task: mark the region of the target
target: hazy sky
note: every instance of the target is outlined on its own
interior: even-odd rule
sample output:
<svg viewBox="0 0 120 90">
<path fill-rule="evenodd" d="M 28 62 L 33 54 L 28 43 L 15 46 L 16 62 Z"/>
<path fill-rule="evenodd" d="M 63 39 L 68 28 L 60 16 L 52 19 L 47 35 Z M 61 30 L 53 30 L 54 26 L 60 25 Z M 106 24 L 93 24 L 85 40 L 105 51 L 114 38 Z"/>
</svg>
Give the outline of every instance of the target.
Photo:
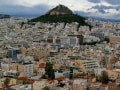
<svg viewBox="0 0 120 90">
<path fill-rule="evenodd" d="M 38 16 L 44 14 L 50 9 L 60 4 L 66 5 L 68 7 L 76 13 L 77 13 L 84 16 L 85 14 L 85 16 L 100 17 L 108 19 L 119 19 L 120 21 L 120 0 L 0 0 L 0 13 L 13 15 L 20 16 L 20 15 L 23 16 Z"/>
</svg>

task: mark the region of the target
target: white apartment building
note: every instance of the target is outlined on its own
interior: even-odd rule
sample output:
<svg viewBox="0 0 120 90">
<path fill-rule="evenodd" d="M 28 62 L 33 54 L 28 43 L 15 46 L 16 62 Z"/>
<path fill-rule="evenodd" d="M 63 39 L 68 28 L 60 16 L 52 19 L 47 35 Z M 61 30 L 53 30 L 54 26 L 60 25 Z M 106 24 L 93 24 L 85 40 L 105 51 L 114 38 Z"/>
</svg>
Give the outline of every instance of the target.
<svg viewBox="0 0 120 90">
<path fill-rule="evenodd" d="M 31 62 L 22 62 L 21 65 L 20 63 L 18 68 L 19 70 L 21 76 L 22 74 L 22 77 L 32 77 L 33 76 L 34 68 L 33 63 Z"/>
</svg>

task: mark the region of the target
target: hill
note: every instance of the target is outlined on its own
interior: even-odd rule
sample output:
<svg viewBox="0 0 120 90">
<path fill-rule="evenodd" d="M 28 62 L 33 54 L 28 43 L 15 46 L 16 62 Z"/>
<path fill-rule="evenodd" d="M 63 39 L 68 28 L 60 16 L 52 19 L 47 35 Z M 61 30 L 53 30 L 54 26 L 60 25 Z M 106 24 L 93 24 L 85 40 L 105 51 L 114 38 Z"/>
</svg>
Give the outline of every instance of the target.
<svg viewBox="0 0 120 90">
<path fill-rule="evenodd" d="M 32 22 L 42 22 L 47 23 L 48 22 L 52 23 L 61 22 L 69 23 L 73 22 L 77 22 L 81 25 L 86 25 L 90 26 L 85 22 L 86 18 L 78 15 L 73 14 L 73 12 L 67 7 L 63 5 L 59 5 L 49 11 L 44 15 L 38 17 L 31 20 L 29 21 Z"/>
</svg>

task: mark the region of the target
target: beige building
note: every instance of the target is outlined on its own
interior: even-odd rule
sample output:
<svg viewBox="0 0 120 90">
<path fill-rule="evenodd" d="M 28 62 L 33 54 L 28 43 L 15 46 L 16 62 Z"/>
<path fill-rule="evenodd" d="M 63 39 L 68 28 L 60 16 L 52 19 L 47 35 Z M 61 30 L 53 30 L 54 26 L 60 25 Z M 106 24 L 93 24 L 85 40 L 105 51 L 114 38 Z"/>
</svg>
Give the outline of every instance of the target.
<svg viewBox="0 0 120 90">
<path fill-rule="evenodd" d="M 1 90 L 1 88 L 5 87 L 4 86 L 4 84 L 5 78 L 1 78 L 3 79 L 0 79 L 0 89 Z"/>
<path fill-rule="evenodd" d="M 100 67 L 97 60 L 76 60 L 75 62 L 75 66 L 79 67 L 81 70 L 85 72 L 94 70 L 95 68 L 99 68 Z"/>
<path fill-rule="evenodd" d="M 46 80 L 42 80 L 40 81 L 35 81 L 33 84 L 33 90 L 43 90 L 43 88 L 47 86 L 47 81 Z"/>
<path fill-rule="evenodd" d="M 16 85 L 17 83 L 17 79 L 11 78 L 10 77 L 9 85 Z"/>
<path fill-rule="evenodd" d="M 120 36 L 114 36 L 110 37 L 110 43 L 115 43 L 120 42 Z"/>
<path fill-rule="evenodd" d="M 7 77 L 8 81 L 6 82 L 6 79 L 7 78 L 5 78 L 1 78 L 3 79 L 0 79 L 0 90 L 4 90 L 2 89 L 8 85 L 9 86 L 16 85 L 17 84 L 17 80 L 13 78 L 8 78 Z M 6 83 L 7 83 L 8 84 L 4 84 Z"/>
<path fill-rule="evenodd" d="M 87 88 L 87 79 L 75 79 L 73 82 L 72 90 L 86 90 Z"/>
</svg>

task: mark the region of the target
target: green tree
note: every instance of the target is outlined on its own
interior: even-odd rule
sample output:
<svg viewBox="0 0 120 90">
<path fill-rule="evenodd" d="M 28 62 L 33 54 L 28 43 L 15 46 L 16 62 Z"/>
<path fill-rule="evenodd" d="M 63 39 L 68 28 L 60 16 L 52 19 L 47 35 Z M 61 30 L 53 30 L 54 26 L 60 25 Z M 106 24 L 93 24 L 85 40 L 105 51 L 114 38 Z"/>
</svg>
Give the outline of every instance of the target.
<svg viewBox="0 0 120 90">
<path fill-rule="evenodd" d="M 46 63 L 45 71 L 45 75 L 49 76 L 48 77 L 48 78 L 53 79 L 55 78 L 53 66 L 54 65 L 50 63 Z"/>
<path fill-rule="evenodd" d="M 4 82 L 4 85 L 5 89 L 9 90 L 8 89 L 10 88 L 6 86 L 8 86 L 10 82 L 10 78 L 6 78 Z"/>
<path fill-rule="evenodd" d="M 110 38 L 109 37 L 105 37 L 104 42 L 105 40 L 108 44 L 110 42 Z"/>
<path fill-rule="evenodd" d="M 47 86 L 42 89 L 44 90 L 50 90 L 48 86 Z"/>
<path fill-rule="evenodd" d="M 69 78 L 72 79 L 73 77 L 73 67 L 70 67 L 70 74 Z"/>
<path fill-rule="evenodd" d="M 103 72 L 103 73 L 101 77 L 100 78 L 100 82 L 102 82 L 102 84 L 108 84 L 109 80 L 108 74 L 104 71 Z"/>
<path fill-rule="evenodd" d="M 4 82 L 4 84 L 5 86 L 9 84 L 10 80 L 9 78 L 6 78 Z"/>
</svg>

